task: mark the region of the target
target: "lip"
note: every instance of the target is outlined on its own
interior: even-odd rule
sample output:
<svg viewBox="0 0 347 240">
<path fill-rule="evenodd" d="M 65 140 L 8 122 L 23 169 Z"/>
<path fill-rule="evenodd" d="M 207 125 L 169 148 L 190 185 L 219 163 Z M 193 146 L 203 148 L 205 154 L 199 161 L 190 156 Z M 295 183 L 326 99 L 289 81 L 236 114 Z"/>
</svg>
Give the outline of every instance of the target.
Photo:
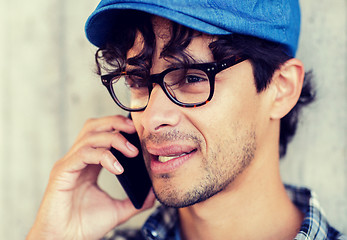
<svg viewBox="0 0 347 240">
<path fill-rule="evenodd" d="M 183 145 L 173 145 L 169 146 L 161 147 L 159 148 L 147 147 L 147 150 L 150 155 L 150 164 L 151 172 L 154 174 L 163 174 L 175 171 L 176 170 L 186 162 L 194 156 L 197 151 L 197 148 L 191 146 Z M 158 156 L 178 156 L 166 162 L 161 162 L 158 160 Z M 186 153 L 183 155 L 181 154 Z"/>
</svg>

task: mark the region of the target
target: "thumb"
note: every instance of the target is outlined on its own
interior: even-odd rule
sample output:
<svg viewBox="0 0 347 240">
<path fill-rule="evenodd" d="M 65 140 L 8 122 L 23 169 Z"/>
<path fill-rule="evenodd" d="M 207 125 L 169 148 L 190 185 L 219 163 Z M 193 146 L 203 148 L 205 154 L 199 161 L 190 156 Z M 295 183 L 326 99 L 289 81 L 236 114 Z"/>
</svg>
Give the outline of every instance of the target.
<svg viewBox="0 0 347 240">
<path fill-rule="evenodd" d="M 129 198 L 119 201 L 120 200 L 115 200 L 116 209 L 115 213 L 117 214 L 116 219 L 117 225 L 121 224 L 127 221 L 132 217 L 144 211 L 153 207 L 155 202 L 155 196 L 152 190 L 151 188 L 142 208 L 140 209 L 136 209 Z"/>
<path fill-rule="evenodd" d="M 142 211 L 143 211 L 153 207 L 155 202 L 156 197 L 155 196 L 153 190 L 154 189 L 150 189 L 149 193 L 145 201 L 143 207 L 139 210 Z"/>
</svg>

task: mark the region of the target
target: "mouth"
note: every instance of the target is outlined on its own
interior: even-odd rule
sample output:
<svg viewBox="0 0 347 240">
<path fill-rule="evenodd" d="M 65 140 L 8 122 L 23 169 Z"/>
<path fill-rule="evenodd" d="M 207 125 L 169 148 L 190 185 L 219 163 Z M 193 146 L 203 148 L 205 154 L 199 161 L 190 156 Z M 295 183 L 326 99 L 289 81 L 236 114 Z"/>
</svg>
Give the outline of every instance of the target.
<svg viewBox="0 0 347 240">
<path fill-rule="evenodd" d="M 188 152 L 184 152 L 180 154 L 172 154 L 164 156 L 160 155 L 155 156 L 156 160 L 162 163 L 165 163 L 174 159 L 182 157 L 190 154 L 197 151 L 197 149 L 194 149 Z"/>
<path fill-rule="evenodd" d="M 184 146 L 180 145 L 178 146 L 170 146 L 154 149 L 153 148 L 147 149 L 151 159 L 150 163 L 150 167 L 152 174 L 164 174 L 178 170 L 181 166 L 191 159 L 192 159 L 195 154 L 199 149 L 191 146 Z"/>
</svg>

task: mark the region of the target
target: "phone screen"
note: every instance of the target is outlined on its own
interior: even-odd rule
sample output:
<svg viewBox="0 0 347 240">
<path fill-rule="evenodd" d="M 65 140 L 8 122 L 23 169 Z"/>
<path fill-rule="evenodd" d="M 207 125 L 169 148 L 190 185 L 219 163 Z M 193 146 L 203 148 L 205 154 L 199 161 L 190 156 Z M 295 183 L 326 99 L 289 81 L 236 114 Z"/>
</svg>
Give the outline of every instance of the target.
<svg viewBox="0 0 347 240">
<path fill-rule="evenodd" d="M 135 207 L 135 208 L 140 209 L 143 205 L 146 198 L 152 185 L 151 181 L 148 174 L 144 161 L 140 142 L 137 133 L 131 134 L 120 132 L 129 142 L 139 149 L 139 154 L 134 158 L 129 158 L 125 157 L 122 153 L 115 149 L 111 147 L 111 152 L 117 159 L 124 168 L 124 172 L 120 175 L 116 175 L 120 183 Z"/>
</svg>

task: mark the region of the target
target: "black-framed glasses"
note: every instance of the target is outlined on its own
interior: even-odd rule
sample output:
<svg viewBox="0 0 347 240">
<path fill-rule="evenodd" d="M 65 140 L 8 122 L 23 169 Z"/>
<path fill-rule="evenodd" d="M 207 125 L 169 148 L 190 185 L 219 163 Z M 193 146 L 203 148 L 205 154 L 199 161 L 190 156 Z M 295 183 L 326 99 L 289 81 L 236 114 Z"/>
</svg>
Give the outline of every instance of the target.
<svg viewBox="0 0 347 240">
<path fill-rule="evenodd" d="M 146 77 L 139 73 L 133 71 L 127 72 L 122 72 L 118 74 L 109 74 L 101 76 L 102 83 L 108 90 L 116 104 L 123 109 L 129 111 L 142 111 L 146 108 L 149 101 L 151 92 L 155 84 L 159 85 L 170 100 L 176 104 L 183 107 L 196 107 L 201 106 L 207 103 L 212 99 L 214 92 L 216 74 L 247 59 L 247 56 L 233 56 L 229 58 L 218 62 L 191 64 L 186 67 L 169 68 L 158 74 L 154 74 Z"/>
</svg>

